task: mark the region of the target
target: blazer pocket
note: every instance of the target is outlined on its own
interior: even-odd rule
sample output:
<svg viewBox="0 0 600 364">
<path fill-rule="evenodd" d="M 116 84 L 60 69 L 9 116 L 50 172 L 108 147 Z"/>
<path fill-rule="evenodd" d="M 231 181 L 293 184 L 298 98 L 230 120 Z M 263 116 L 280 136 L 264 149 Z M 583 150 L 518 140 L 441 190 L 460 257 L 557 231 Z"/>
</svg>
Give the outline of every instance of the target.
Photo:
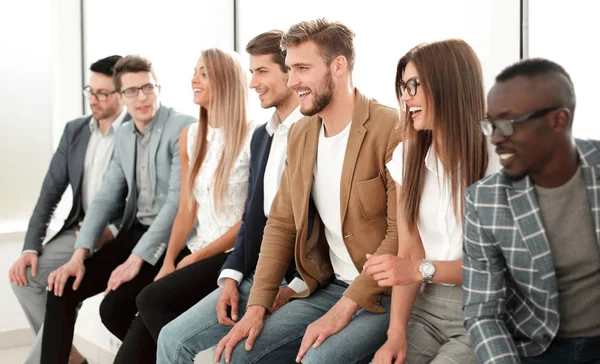
<svg viewBox="0 0 600 364">
<path fill-rule="evenodd" d="M 355 183 L 359 206 L 363 215 L 367 219 L 373 219 L 381 216 L 385 214 L 387 210 L 387 190 L 380 172 L 375 178 L 363 181 L 359 181 Z"/>
</svg>

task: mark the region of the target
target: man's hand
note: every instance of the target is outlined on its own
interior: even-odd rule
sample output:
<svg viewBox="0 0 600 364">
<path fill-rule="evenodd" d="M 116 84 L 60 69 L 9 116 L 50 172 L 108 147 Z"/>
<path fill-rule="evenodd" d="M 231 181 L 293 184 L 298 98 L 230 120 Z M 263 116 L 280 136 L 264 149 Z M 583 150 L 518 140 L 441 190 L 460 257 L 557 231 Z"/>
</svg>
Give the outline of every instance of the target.
<svg viewBox="0 0 600 364">
<path fill-rule="evenodd" d="M 175 266 L 172 262 L 168 262 L 165 260 L 161 268 L 158 273 L 154 279 L 154 281 L 156 281 L 170 274 L 176 270 Z"/>
<path fill-rule="evenodd" d="M 12 266 L 9 271 L 9 280 L 19 286 L 26 286 L 27 284 L 26 271 L 27 267 L 31 267 L 31 273 L 32 277 L 36 277 L 37 273 L 38 261 L 38 257 L 36 253 L 30 252 L 24 252 L 15 262 Z"/>
<path fill-rule="evenodd" d="M 300 363 L 311 346 L 314 349 L 318 348 L 328 337 L 337 333 L 347 326 L 351 320 L 353 316 L 361 307 L 353 301 L 346 297 L 342 297 L 326 314 L 308 326 L 303 338 L 299 352 L 296 359 L 296 363 Z"/>
<path fill-rule="evenodd" d="M 84 260 L 87 255 L 88 250 L 84 248 L 77 248 L 69 261 L 55 271 L 51 272 L 48 278 L 48 291 L 53 291 L 57 297 L 61 297 L 64 291 L 64 287 L 68 279 L 73 276 L 75 277 L 75 281 L 72 287 L 74 291 L 78 289 L 81 282 L 84 276 L 85 272 Z"/>
<path fill-rule="evenodd" d="M 388 336 L 388 339 L 384 345 L 377 351 L 373 360 L 372 361 L 373 364 L 384 364 L 403 363 L 406 357 L 407 351 L 406 339 L 402 337 Z"/>
<path fill-rule="evenodd" d="M 392 255 L 384 255 L 374 256 L 367 254 L 367 261 L 362 268 L 382 287 L 388 287 L 398 285 L 408 285 L 422 281 L 422 275 L 419 270 L 420 260 L 412 260 Z"/>
<path fill-rule="evenodd" d="M 139 257 L 132 253 L 126 261 L 115 269 L 112 272 L 108 282 L 107 287 L 104 293 L 106 295 L 112 291 L 116 290 L 121 285 L 130 281 L 137 276 L 144 261 Z"/>
<path fill-rule="evenodd" d="M 296 292 L 287 286 L 285 287 L 281 287 L 276 297 L 272 308 L 271 311 L 274 312 L 288 303 L 291 296 L 295 294 Z"/>
<path fill-rule="evenodd" d="M 266 310 L 264 307 L 258 306 L 250 306 L 247 310 L 245 315 L 219 343 L 216 351 L 215 362 L 218 363 L 224 350 L 225 350 L 225 359 L 228 364 L 231 359 L 231 354 L 236 345 L 246 337 L 245 350 L 250 351 L 257 337 L 263 329 Z"/>
<path fill-rule="evenodd" d="M 216 308 L 218 319 L 218 321 L 221 325 L 234 326 L 238 318 L 239 293 L 237 285 L 238 284 L 235 280 L 230 278 L 226 278 L 224 284 L 222 291 L 217 303 Z M 229 306 L 231 309 L 231 319 L 227 315 L 227 309 Z"/>
</svg>

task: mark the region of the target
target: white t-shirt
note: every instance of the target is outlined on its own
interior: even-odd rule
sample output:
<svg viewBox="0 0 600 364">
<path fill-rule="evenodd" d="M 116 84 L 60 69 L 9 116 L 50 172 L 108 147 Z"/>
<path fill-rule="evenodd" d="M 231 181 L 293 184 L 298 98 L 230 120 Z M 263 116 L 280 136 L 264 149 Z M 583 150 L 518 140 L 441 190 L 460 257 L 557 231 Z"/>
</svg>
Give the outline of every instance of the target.
<svg viewBox="0 0 600 364">
<path fill-rule="evenodd" d="M 349 254 L 342 236 L 341 217 L 340 188 L 343 165 L 351 124 L 350 122 L 343 131 L 332 137 L 325 137 L 323 124 L 320 131 L 317 156 L 314 168 L 314 181 L 311 193 L 314 202 L 325 228 L 325 235 L 328 243 L 331 262 L 336 278 L 350 284 L 359 274 Z"/>
<path fill-rule="evenodd" d="M 427 260 L 457 260 L 462 258 L 462 246 L 463 232 L 461 224 L 457 221 L 454 211 L 454 205 L 452 201 L 450 187 L 446 182 L 442 164 L 432 144 L 425 158 L 425 175 L 420 204 L 420 211 L 417 224 L 418 229 L 425 251 Z M 395 150 L 391 161 L 386 165 L 392 177 L 397 184 L 402 185 L 403 179 L 403 143 L 400 143 Z M 495 152 L 492 144 L 488 142 L 488 151 L 489 161 L 485 176 L 501 171 L 501 167 L 498 156 Z"/>
</svg>

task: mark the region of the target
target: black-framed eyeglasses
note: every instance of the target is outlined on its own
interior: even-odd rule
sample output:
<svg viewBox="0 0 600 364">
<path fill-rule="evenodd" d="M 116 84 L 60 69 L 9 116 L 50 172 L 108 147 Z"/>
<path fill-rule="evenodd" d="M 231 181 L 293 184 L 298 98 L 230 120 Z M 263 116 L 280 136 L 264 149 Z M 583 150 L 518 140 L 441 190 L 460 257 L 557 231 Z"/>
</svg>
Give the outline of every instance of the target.
<svg viewBox="0 0 600 364">
<path fill-rule="evenodd" d="M 411 96 L 415 96 L 417 92 L 417 87 L 422 84 L 420 84 L 420 81 L 418 77 L 413 77 L 404 82 L 401 79 L 398 84 L 398 88 L 400 92 L 400 95 L 402 95 L 406 92 Z"/>
<path fill-rule="evenodd" d="M 514 123 L 518 123 L 537 118 L 541 117 L 553 111 L 560 109 L 564 107 L 550 107 L 539 110 L 533 111 L 513 119 L 505 118 L 493 119 L 488 117 L 480 120 L 480 125 L 483 132 L 486 136 L 493 136 L 494 130 L 498 130 L 499 133 L 504 136 L 509 136 L 513 134 L 514 130 Z"/>
<path fill-rule="evenodd" d="M 131 87 L 124 90 L 122 92 L 123 95 L 128 98 L 133 98 L 138 96 L 140 89 L 145 95 L 149 95 L 153 93 L 157 85 L 156 85 L 149 83 L 139 87 Z"/>
<path fill-rule="evenodd" d="M 88 99 L 92 97 L 96 97 L 96 98 L 99 102 L 106 101 L 110 95 L 111 95 L 118 92 L 117 91 L 107 92 L 93 92 L 90 86 L 86 86 L 82 91 L 84 96 Z"/>
</svg>

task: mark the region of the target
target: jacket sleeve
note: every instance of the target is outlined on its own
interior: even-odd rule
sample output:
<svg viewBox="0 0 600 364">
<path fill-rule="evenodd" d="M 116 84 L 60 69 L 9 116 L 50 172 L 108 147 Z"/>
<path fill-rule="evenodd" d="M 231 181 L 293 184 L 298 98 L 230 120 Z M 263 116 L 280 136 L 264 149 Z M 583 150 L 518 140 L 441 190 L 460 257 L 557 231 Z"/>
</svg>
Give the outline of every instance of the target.
<svg viewBox="0 0 600 364">
<path fill-rule="evenodd" d="M 511 335 L 508 330 L 503 319 L 506 314 L 506 289 L 505 278 L 506 266 L 503 256 L 496 246 L 496 241 L 485 231 L 480 222 L 476 208 L 468 190 L 466 194 L 463 251 L 463 295 L 465 319 L 465 325 L 467 329 L 477 356 L 480 363 L 490 363 L 505 364 L 520 363 L 519 357 Z"/>
<path fill-rule="evenodd" d="M 49 168 L 44 179 L 40 193 L 31 217 L 29 223 L 24 242 L 23 250 L 34 250 L 41 254 L 43 242 L 46 236 L 47 229 L 52 216 L 66 189 L 69 184 L 68 169 L 68 155 L 71 136 L 70 126 L 73 124 L 68 123 L 65 127 L 57 149 L 52 157 Z"/>
</svg>

